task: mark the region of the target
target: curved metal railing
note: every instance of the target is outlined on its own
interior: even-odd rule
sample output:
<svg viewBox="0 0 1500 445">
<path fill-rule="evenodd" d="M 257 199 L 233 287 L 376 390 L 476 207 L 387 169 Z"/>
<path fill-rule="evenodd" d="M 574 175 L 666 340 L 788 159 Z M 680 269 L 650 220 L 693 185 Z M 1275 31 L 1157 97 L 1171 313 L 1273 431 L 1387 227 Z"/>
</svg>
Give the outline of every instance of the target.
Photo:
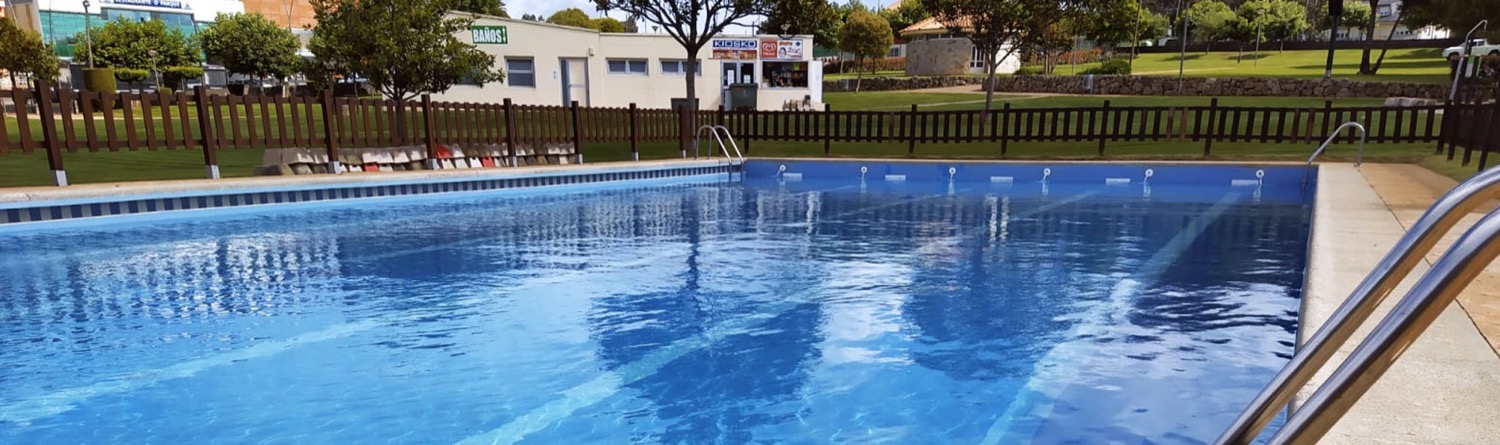
<svg viewBox="0 0 1500 445">
<path fill-rule="evenodd" d="M 1422 216 L 1309 340 L 1216 441 L 1220 445 L 1250 443 L 1276 414 L 1277 410 L 1290 402 L 1298 389 L 1304 386 L 1319 369 L 1326 364 L 1339 346 L 1345 343 L 1374 310 L 1433 248 L 1439 240 L 1470 212 L 1482 205 L 1500 197 L 1500 167 L 1483 172 L 1460 184 L 1440 198 Z M 1324 432 L 1332 423 L 1326 416 L 1340 417 L 1352 402 L 1341 398 L 1331 404 L 1316 395 L 1297 411 L 1295 419 L 1317 416 L 1313 426 L 1298 426 L 1310 430 L 1321 426 Z M 1462 242 L 1451 247 L 1443 260 L 1456 255 L 1473 255 L 1460 246 Z M 1404 307 L 1409 300 L 1433 297 L 1413 290 L 1401 303 Z M 1389 324 L 1402 313 L 1393 310 L 1381 326 Z M 1481 222 L 1465 236 L 1465 241 L 1480 232 Z M 1335 386 L 1340 396 L 1352 390 L 1346 386 Z M 1494 223 L 1500 220 L 1494 212 L 1484 220 Z M 1481 270 L 1495 255 L 1491 254 L 1478 266 Z M 1355 362 L 1352 357 L 1340 368 L 1341 372 Z M 1355 399 L 1369 385 L 1364 383 L 1354 394 Z M 1430 318 L 1418 328 L 1417 334 L 1431 322 Z M 1295 437 L 1299 444 L 1305 432 L 1297 432 Z M 1383 372 L 1389 361 L 1384 361 L 1378 371 Z M 1282 431 L 1293 427 L 1289 421 Z M 1324 413 L 1330 407 L 1337 412 Z M 1340 377 L 1337 373 L 1329 383 Z M 1437 266 L 1428 278 L 1436 274 Z M 1361 369 L 1370 367 L 1367 362 Z"/>
<path fill-rule="evenodd" d="M 1313 161 L 1326 150 L 1329 145 L 1336 140 L 1345 128 L 1352 127 L 1356 128 L 1359 132 L 1360 136 L 1360 143 L 1358 148 L 1355 166 L 1358 167 L 1362 164 L 1362 154 L 1367 141 L 1367 133 L 1365 127 L 1361 124 L 1355 121 L 1350 121 L 1342 124 L 1333 131 L 1330 135 L 1308 158 L 1303 180 L 1303 186 L 1306 185 Z"/>
</svg>

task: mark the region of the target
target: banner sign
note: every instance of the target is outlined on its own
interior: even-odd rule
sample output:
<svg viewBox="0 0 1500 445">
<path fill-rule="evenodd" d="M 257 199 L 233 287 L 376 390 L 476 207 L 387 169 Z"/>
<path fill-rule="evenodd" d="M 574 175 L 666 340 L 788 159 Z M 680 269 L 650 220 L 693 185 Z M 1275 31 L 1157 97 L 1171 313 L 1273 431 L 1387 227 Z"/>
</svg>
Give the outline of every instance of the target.
<svg viewBox="0 0 1500 445">
<path fill-rule="evenodd" d="M 758 58 L 759 41 L 755 39 L 714 39 L 711 44 L 712 51 L 711 56 L 712 59 L 748 60 L 754 60 Z"/>
<path fill-rule="evenodd" d="M 471 26 L 471 36 L 474 44 L 508 44 L 508 31 L 506 26 Z"/>
<path fill-rule="evenodd" d="M 759 55 L 761 59 L 772 60 L 802 60 L 804 55 L 802 40 L 781 40 L 767 39 L 761 41 L 759 47 Z"/>
</svg>

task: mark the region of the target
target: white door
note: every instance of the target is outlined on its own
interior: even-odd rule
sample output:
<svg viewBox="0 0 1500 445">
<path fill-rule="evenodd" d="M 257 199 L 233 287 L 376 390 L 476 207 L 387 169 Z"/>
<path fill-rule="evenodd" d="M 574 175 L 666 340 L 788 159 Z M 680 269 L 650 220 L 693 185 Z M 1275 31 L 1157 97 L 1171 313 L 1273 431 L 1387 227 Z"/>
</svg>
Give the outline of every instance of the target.
<svg viewBox="0 0 1500 445">
<path fill-rule="evenodd" d="M 755 83 L 755 62 L 743 62 L 733 61 L 731 62 L 723 62 L 722 66 L 721 83 L 721 102 L 728 108 L 732 109 L 743 104 L 733 104 L 730 99 L 729 88 L 731 84 L 742 83 Z M 754 107 L 754 103 L 749 106 Z"/>
<path fill-rule="evenodd" d="M 589 87 L 587 58 L 562 58 L 561 63 L 562 105 L 568 106 L 576 100 L 580 106 L 589 107 Z"/>
</svg>

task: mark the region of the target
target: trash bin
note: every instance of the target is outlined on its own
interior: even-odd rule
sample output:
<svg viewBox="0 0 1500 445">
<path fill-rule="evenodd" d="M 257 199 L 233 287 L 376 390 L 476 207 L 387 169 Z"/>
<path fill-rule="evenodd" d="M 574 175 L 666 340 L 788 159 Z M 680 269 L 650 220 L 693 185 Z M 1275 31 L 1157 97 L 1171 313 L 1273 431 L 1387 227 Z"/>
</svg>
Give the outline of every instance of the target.
<svg viewBox="0 0 1500 445">
<path fill-rule="evenodd" d="M 752 83 L 734 83 L 729 85 L 728 103 L 726 103 L 726 108 L 732 110 L 748 109 L 753 110 L 757 108 L 758 100 L 758 84 Z"/>
<path fill-rule="evenodd" d="M 671 98 L 670 103 L 671 109 L 675 111 L 680 111 L 687 103 L 687 98 Z M 696 110 L 701 108 L 697 105 L 700 103 L 698 98 L 694 98 L 694 104 L 692 109 Z"/>
</svg>

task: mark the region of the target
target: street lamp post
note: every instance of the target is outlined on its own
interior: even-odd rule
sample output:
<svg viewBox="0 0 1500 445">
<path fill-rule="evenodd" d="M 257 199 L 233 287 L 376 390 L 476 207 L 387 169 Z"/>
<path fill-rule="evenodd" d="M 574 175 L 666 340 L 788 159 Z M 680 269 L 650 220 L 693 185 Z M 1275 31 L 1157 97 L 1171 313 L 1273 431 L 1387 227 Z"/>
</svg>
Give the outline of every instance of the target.
<svg viewBox="0 0 1500 445">
<path fill-rule="evenodd" d="M 151 64 L 151 69 L 153 80 L 153 85 L 158 91 L 160 88 L 160 77 L 157 71 L 156 59 L 159 53 L 155 50 L 149 50 L 148 55 L 150 56 Z"/>
<path fill-rule="evenodd" d="M 1259 48 L 1262 37 L 1262 30 L 1263 18 L 1265 10 L 1263 9 L 1258 9 L 1256 23 L 1257 31 L 1254 55 L 1254 61 L 1253 66 L 1258 66 L 1259 52 Z"/>
<path fill-rule="evenodd" d="M 94 69 L 95 62 L 93 53 L 92 52 L 91 29 L 91 20 L 89 10 L 90 4 L 90 0 L 83 0 L 82 5 L 85 10 L 86 31 L 85 33 L 87 50 L 88 52 L 88 65 L 90 70 Z"/>
<path fill-rule="evenodd" d="M 1187 45 L 1188 21 L 1182 4 L 1182 0 L 1178 0 L 1178 16 L 1182 24 L 1181 28 L 1182 32 L 1180 37 L 1181 43 L 1181 48 L 1179 60 L 1178 96 L 1182 96 L 1184 92 L 1184 84 L 1185 50 Z"/>
</svg>

